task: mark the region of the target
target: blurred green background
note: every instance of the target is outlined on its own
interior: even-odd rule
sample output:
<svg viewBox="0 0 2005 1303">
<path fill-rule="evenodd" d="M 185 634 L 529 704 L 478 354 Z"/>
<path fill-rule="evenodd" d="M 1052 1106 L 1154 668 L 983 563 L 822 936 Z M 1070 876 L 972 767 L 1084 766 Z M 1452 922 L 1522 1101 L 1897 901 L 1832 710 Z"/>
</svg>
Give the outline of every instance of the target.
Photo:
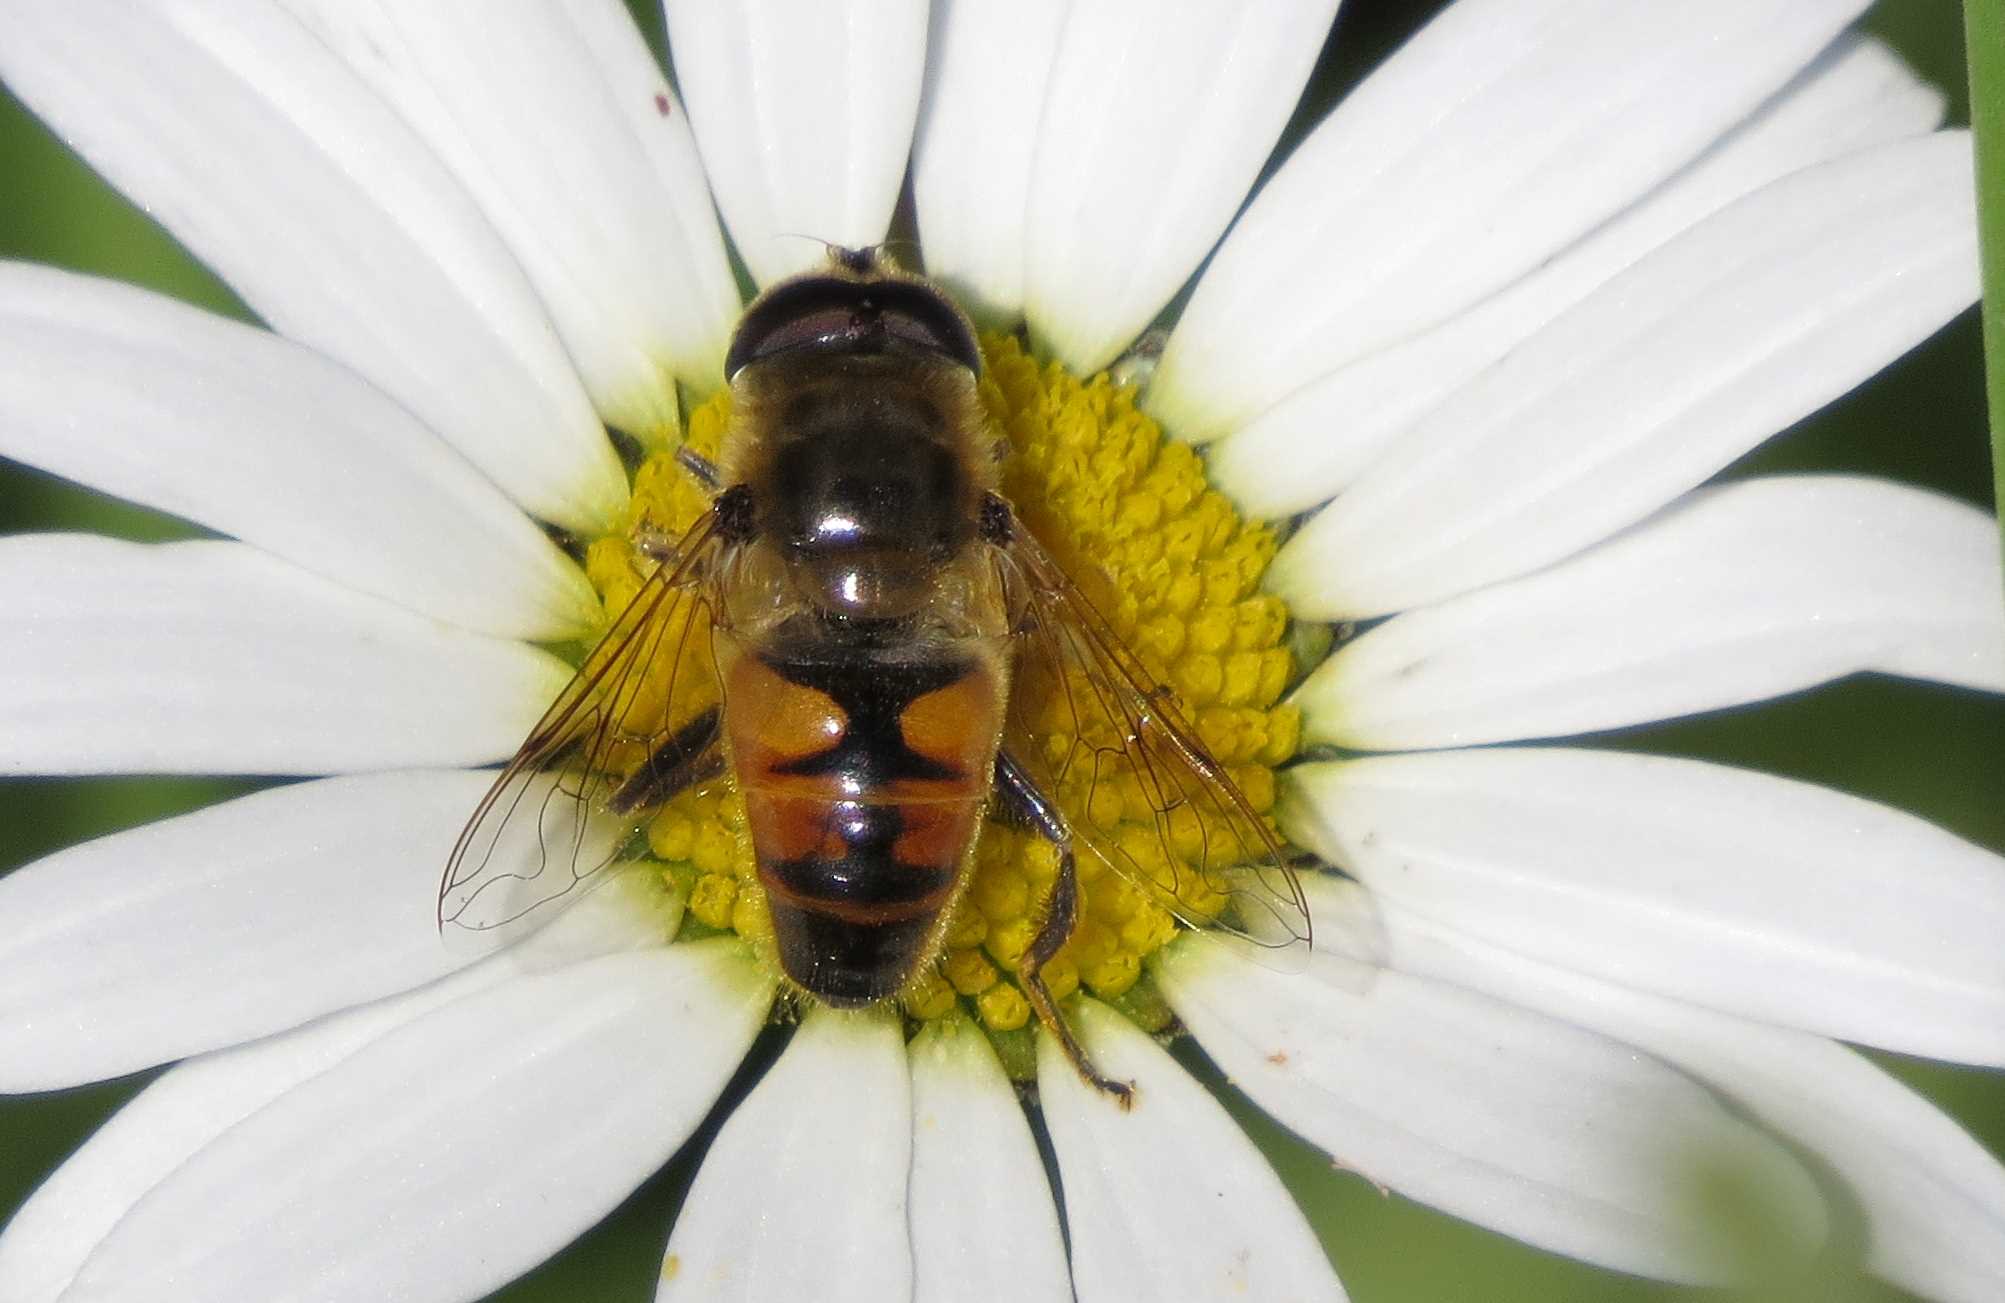
<svg viewBox="0 0 2005 1303">
<path fill-rule="evenodd" d="M 2005 848 L 2005 701 L 1910 683 L 1852 681 L 1765 708 L 1621 735 L 1609 744 L 1722 760 L 1803 778 L 1905 807 L 1992 848 Z M 1337 1171 L 1248 1109 L 1195 1055 L 1185 1056 L 1229 1098 L 1310 1214 L 1354 1298 L 1369 1303 L 1415 1300 L 1646 1300 L 1699 1296 L 1579 1266 L 1429 1212 Z M 1735 474 L 1821 468 L 1895 476 L 1989 505 L 1979 333 L 1973 311 L 1869 385 L 1748 459 Z M 223 312 L 245 315 L 234 297 L 146 219 L 104 187 L 8 97 L 0 104 L 0 256 L 54 263 L 144 284 Z M 205 804 L 249 787 L 238 781 L 124 779 L 0 781 L 0 871 L 84 838 Z M 496 1297 L 516 1301 L 650 1298 L 668 1227 L 694 1168 L 686 1155 L 636 1193 L 617 1213 L 563 1256 Z M 0 1218 L 20 1203 L 49 1170 L 148 1077 L 56 1095 L 0 1100 Z M 90 530 L 147 540 L 186 536 L 186 527 L 140 509 L 105 502 L 50 478 L 0 462 L 0 531 Z M 1395 0 L 1349 0 L 1293 132 L 1312 124 L 1343 89 L 1439 6 Z M 1868 20 L 1927 77 L 1950 93 L 1953 120 L 1967 121 L 1960 13 L 1946 0 L 1885 0 Z M 1997 1153 L 2005 1153 L 2005 1074 L 1873 1056 L 1936 1102 Z M 1857 1275 L 1850 1259 L 1857 1246 L 1840 1246 L 1816 1277 L 1758 1291 L 1762 1298 L 1887 1299 L 1904 1296 Z M 660 48 L 659 17 L 636 5 L 644 27 Z"/>
</svg>

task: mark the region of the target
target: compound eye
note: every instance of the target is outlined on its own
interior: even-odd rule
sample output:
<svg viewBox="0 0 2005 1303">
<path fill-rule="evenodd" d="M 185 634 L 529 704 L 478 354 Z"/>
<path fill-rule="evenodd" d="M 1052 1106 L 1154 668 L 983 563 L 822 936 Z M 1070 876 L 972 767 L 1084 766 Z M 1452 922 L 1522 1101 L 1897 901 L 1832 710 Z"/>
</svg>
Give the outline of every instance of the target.
<svg viewBox="0 0 2005 1303">
<path fill-rule="evenodd" d="M 745 366 L 785 352 L 806 348 L 859 353 L 906 352 L 935 354 L 979 373 L 981 361 L 978 345 L 964 317 L 942 293 L 921 282 L 894 280 L 859 281 L 816 275 L 781 283 L 755 302 L 742 318 L 726 357 L 726 378 L 732 378 Z"/>
<path fill-rule="evenodd" d="M 981 370 L 981 357 L 978 346 L 962 315 L 943 295 L 924 285 L 898 284 L 897 291 L 882 308 L 884 328 L 897 342 L 905 346 L 942 355 L 977 373 Z"/>
<path fill-rule="evenodd" d="M 841 342 L 853 329 L 855 313 L 849 305 L 794 301 L 796 296 L 788 295 L 786 301 L 762 303 L 749 312 L 741 323 L 726 358 L 727 379 L 735 376 L 745 365 L 797 349 Z M 762 313 L 761 307 L 775 310 Z"/>
</svg>

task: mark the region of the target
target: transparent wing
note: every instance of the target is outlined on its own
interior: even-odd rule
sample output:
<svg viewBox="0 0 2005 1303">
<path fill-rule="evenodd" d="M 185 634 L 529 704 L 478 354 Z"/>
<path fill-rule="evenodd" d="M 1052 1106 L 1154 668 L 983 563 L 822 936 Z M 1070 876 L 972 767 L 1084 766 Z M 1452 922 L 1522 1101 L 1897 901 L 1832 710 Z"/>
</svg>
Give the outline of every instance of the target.
<svg viewBox="0 0 2005 1303">
<path fill-rule="evenodd" d="M 1020 528 L 998 555 L 1009 600 L 1019 622 L 1018 666 L 1005 743 L 1063 812 L 1076 844 L 1146 891 L 1189 926 L 1239 939 L 1250 956 L 1270 967 L 1294 970 L 1306 963 L 1312 930 L 1305 896 L 1281 841 L 1180 713 L 1168 688 L 1158 683 L 1103 616 L 1033 538 Z"/>
<path fill-rule="evenodd" d="M 714 723 L 718 697 L 708 638 L 711 584 L 720 543 L 714 511 L 698 519 L 649 577 L 501 772 L 462 830 L 445 868 L 437 900 L 440 927 L 482 931 L 503 926 L 568 893 L 616 858 L 649 812 L 635 794 L 647 791 L 647 770 L 680 739 L 700 738 L 706 716 Z"/>
</svg>

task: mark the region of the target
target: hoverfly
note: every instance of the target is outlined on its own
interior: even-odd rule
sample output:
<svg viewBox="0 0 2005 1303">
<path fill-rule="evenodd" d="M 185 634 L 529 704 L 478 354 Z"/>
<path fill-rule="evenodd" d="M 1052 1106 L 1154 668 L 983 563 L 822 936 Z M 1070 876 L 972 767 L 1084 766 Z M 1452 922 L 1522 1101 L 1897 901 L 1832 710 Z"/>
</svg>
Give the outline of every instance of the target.
<svg viewBox="0 0 2005 1303">
<path fill-rule="evenodd" d="M 440 924 L 492 928 L 562 894 L 617 855 L 617 844 L 667 799 L 728 767 L 740 789 L 781 966 L 800 991 L 836 1007 L 889 1000 L 938 955 L 986 816 L 1007 819 L 1055 845 L 1059 869 L 1016 977 L 1033 1010 L 1087 1080 L 1125 1101 L 1131 1088 L 1097 1073 L 1060 1015 L 1042 972 L 1075 928 L 1078 852 L 1099 856 L 1194 927 L 1221 930 L 1273 951 L 1305 950 L 1309 929 L 1305 900 L 1275 838 L 1142 663 L 1024 526 L 997 486 L 1004 451 L 977 393 L 982 354 L 967 318 L 941 291 L 866 251 L 835 250 L 829 268 L 774 285 L 744 313 L 726 355 L 733 414 L 715 465 L 685 453 L 682 464 L 712 492 L 710 508 L 678 539 L 643 543 L 657 568 L 508 764 L 461 834 L 441 883 Z M 1157 834 L 1142 848 L 1103 835 L 1083 813 L 1102 786 L 1143 795 Z M 532 871 L 494 850 L 505 826 L 521 817 L 536 825 Z M 1028 725 L 1032 702 L 1068 713 L 1073 726 L 1058 753 Z"/>
</svg>

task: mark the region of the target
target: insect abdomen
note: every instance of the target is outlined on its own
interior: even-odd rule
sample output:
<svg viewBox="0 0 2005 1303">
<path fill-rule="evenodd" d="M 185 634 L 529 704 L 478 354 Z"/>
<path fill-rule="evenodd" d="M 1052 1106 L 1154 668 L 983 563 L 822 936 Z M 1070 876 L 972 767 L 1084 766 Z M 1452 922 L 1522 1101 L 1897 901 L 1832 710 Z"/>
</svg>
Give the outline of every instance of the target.
<svg viewBox="0 0 2005 1303">
<path fill-rule="evenodd" d="M 726 728 L 783 967 L 805 989 L 833 1005 L 867 1004 L 891 996 L 937 947 L 944 912 L 953 899 L 984 809 L 1004 702 L 1005 679 L 998 663 L 966 648 L 862 656 L 811 646 L 738 652 L 729 661 Z"/>
</svg>

